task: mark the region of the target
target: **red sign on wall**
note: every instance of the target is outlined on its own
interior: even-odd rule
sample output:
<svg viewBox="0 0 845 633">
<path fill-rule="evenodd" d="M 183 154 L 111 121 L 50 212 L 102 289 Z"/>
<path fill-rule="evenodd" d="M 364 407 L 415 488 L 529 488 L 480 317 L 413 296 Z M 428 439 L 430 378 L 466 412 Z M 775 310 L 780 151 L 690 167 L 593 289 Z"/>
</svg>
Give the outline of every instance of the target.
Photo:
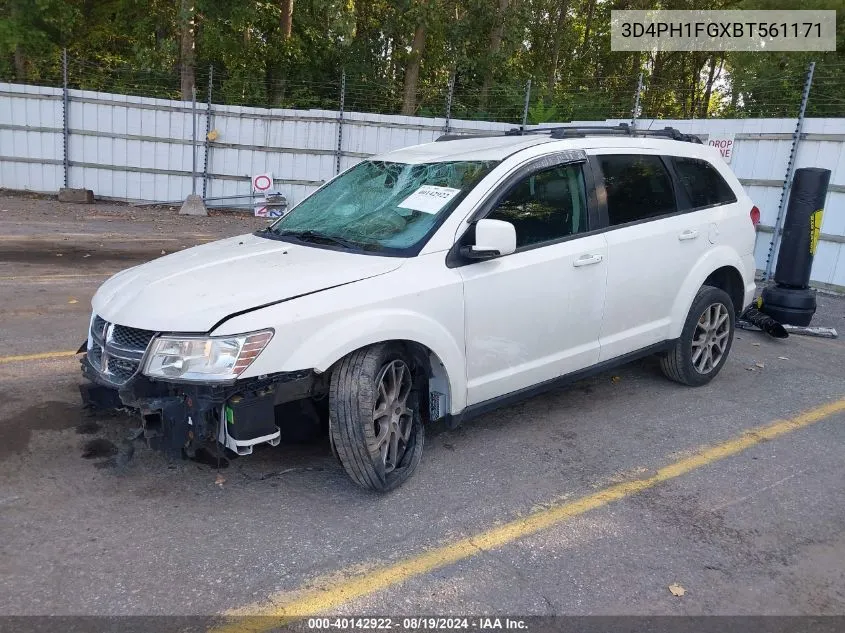
<svg viewBox="0 0 845 633">
<path fill-rule="evenodd" d="M 725 134 L 718 136 L 709 138 L 708 145 L 715 147 L 719 150 L 723 159 L 726 163 L 730 164 L 734 149 L 734 134 Z"/>
</svg>

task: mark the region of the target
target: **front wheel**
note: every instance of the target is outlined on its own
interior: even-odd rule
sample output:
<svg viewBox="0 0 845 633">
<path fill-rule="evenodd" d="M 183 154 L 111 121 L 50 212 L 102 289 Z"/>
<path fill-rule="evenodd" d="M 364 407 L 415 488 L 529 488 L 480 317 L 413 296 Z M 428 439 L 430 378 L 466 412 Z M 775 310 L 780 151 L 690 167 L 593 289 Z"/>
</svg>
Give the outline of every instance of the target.
<svg viewBox="0 0 845 633">
<path fill-rule="evenodd" d="M 726 361 L 732 344 L 735 326 L 735 310 L 730 296 L 721 289 L 704 285 L 697 294 L 690 309 L 680 337 L 661 360 L 661 368 L 664 374 L 672 380 L 690 386 L 700 386 L 706 384 L 718 374 Z"/>
<path fill-rule="evenodd" d="M 356 484 L 371 490 L 386 491 L 393 489 L 409 478 L 420 462 L 423 446 L 424 436 L 412 366 L 399 345 L 377 344 L 351 353 L 337 364 L 332 374 L 329 395 L 329 421 L 331 441 L 338 458 L 347 474 Z"/>
</svg>

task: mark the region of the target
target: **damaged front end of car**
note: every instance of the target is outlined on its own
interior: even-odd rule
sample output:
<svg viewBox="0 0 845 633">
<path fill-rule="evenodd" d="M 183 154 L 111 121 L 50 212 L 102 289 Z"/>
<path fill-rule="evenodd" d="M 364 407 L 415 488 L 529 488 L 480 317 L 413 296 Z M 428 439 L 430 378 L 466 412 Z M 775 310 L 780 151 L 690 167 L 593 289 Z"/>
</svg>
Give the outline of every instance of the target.
<svg viewBox="0 0 845 633">
<path fill-rule="evenodd" d="M 312 370 L 279 373 L 243 379 L 237 378 L 273 337 L 272 330 L 227 337 L 164 334 L 111 323 L 96 314 L 92 316 L 81 365 L 83 375 L 87 380 L 79 386 L 83 403 L 94 409 L 129 409 L 140 416 L 139 435 L 153 448 L 162 450 L 171 457 L 197 458 L 197 452 L 204 448 L 216 450 L 221 446 L 238 455 L 249 455 L 258 444 L 278 445 L 282 435 L 280 416 L 285 416 L 284 404 L 305 401 L 326 393 L 323 377 Z M 317 418 L 313 405 L 310 417 Z"/>
</svg>

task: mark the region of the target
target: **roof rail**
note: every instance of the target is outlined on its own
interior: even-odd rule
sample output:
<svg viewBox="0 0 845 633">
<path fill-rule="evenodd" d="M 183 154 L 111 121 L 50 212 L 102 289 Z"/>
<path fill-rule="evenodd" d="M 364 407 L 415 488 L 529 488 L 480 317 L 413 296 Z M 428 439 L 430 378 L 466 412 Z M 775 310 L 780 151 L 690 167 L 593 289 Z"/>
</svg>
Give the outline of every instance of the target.
<svg viewBox="0 0 845 633">
<path fill-rule="evenodd" d="M 685 134 L 676 129 L 668 126 L 661 129 L 638 129 L 627 123 L 620 123 L 615 126 L 600 125 L 590 126 L 579 125 L 542 128 L 527 130 L 516 128 L 500 133 L 496 133 L 476 135 L 464 135 L 450 134 L 439 137 L 436 141 L 442 141 L 495 136 L 514 136 L 547 134 L 554 139 L 581 138 L 589 136 L 620 135 L 635 137 L 661 137 L 679 141 L 702 144 L 702 140 L 697 136 L 690 134 Z"/>
<path fill-rule="evenodd" d="M 627 123 L 621 123 L 616 126 L 567 126 L 552 128 L 551 137 L 558 139 L 599 135 L 623 135 L 635 137 L 663 137 L 673 140 L 702 144 L 701 139 L 695 135 L 685 134 L 675 128 L 667 126 L 662 129 L 637 129 Z"/>
<path fill-rule="evenodd" d="M 459 140 L 466 140 L 480 138 L 485 138 L 500 137 L 509 134 L 506 132 L 484 132 L 477 134 L 458 134 L 454 133 L 444 134 L 435 139 L 435 142 L 441 142 Z"/>
</svg>

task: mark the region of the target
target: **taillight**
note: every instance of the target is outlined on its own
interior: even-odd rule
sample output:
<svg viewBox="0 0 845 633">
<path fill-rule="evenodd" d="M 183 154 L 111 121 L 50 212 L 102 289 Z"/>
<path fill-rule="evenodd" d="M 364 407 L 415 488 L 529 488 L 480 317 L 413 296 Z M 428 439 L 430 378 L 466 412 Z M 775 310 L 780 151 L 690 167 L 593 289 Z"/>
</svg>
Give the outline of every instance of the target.
<svg viewBox="0 0 845 633">
<path fill-rule="evenodd" d="M 753 206 L 750 212 L 750 216 L 752 223 L 755 227 L 760 224 L 761 214 L 759 209 L 757 206 Z"/>
</svg>

